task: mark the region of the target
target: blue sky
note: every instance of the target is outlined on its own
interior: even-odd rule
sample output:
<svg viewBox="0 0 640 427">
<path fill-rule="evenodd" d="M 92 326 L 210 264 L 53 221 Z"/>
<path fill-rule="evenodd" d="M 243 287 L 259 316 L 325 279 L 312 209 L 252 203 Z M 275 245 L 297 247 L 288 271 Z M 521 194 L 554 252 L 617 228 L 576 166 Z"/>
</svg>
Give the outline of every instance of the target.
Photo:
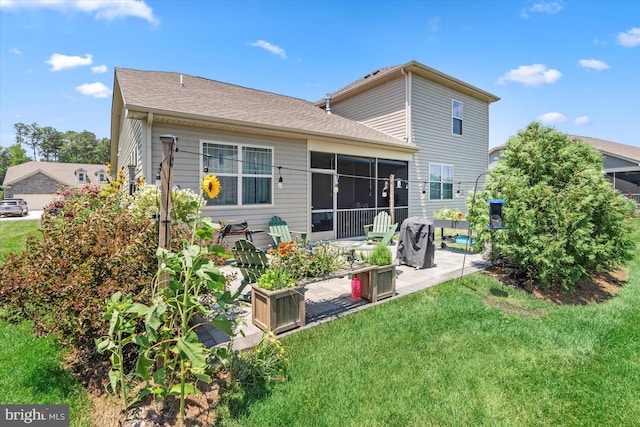
<svg viewBox="0 0 640 427">
<path fill-rule="evenodd" d="M 640 0 L 562 1 L 532 0 L 325 1 L 220 1 L 124 0 L 114 1 L 0 0 L 0 145 L 7 147 L 15 142 L 13 124 L 20 122 L 51 126 L 60 131 L 91 131 L 99 138 L 110 137 L 110 116 L 114 67 L 179 72 L 314 101 L 379 68 L 396 65 L 415 60 L 501 97 L 490 108 L 490 147 L 499 145 L 535 119 L 567 133 L 640 146 Z"/>
</svg>

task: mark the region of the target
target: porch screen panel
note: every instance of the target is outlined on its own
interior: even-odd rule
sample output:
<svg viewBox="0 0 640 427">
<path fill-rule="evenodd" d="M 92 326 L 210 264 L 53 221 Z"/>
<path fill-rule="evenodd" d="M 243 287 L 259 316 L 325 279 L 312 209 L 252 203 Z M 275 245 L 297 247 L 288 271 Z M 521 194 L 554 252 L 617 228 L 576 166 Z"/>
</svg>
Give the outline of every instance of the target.
<svg viewBox="0 0 640 427">
<path fill-rule="evenodd" d="M 333 183 L 334 175 L 330 174 L 316 173 L 312 173 L 312 190 L 311 201 L 312 205 L 311 220 L 313 232 L 321 232 L 333 230 Z"/>
<path fill-rule="evenodd" d="M 375 159 L 349 156 L 338 156 L 339 190 L 337 199 L 338 209 L 348 209 L 374 207 L 375 205 L 375 174 Z"/>
<path fill-rule="evenodd" d="M 384 207 L 389 206 L 388 195 L 389 197 L 391 191 L 387 192 L 387 197 L 382 196 L 384 184 L 389 178 L 392 173 L 396 181 L 395 185 L 399 179 L 402 183 L 399 189 L 396 184 L 394 188 L 394 207 L 403 207 L 408 206 L 408 185 L 407 181 L 408 175 L 408 163 L 406 162 L 382 159 L 378 159 L 378 186 L 378 195 L 379 199 L 378 207 Z"/>
</svg>

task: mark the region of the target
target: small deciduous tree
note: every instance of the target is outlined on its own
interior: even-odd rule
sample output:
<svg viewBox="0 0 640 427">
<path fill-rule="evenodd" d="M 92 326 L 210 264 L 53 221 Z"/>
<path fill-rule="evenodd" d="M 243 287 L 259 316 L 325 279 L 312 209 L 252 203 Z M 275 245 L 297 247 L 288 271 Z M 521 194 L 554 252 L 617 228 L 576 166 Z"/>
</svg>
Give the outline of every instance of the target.
<svg viewBox="0 0 640 427">
<path fill-rule="evenodd" d="M 490 244 L 494 255 L 504 257 L 512 268 L 515 275 L 529 279 L 538 287 L 561 286 L 569 291 L 577 280 L 597 273 L 609 271 L 632 256 L 633 243 L 627 233 L 624 217 L 628 209 L 624 198 L 603 175 L 603 156 L 590 146 L 578 140 L 569 140 L 565 134 L 535 122 L 509 139 L 503 157 L 488 176 L 485 191 L 477 194 L 470 220 L 481 244 Z M 506 228 L 498 231 L 488 230 L 487 200 L 495 197 L 507 200 L 502 213 Z"/>
</svg>

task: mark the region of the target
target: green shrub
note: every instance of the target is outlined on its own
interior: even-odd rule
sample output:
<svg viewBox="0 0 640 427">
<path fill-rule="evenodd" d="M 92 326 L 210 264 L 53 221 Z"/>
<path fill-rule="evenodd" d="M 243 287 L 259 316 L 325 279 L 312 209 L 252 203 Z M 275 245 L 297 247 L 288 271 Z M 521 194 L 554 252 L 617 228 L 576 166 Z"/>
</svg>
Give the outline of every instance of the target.
<svg viewBox="0 0 640 427">
<path fill-rule="evenodd" d="M 364 256 L 364 260 L 368 263 L 373 265 L 382 266 L 393 264 L 393 260 L 391 251 L 386 245 L 379 241 L 375 246 L 370 256 Z"/>
<path fill-rule="evenodd" d="M 206 202 L 201 195 L 197 194 L 189 189 L 184 189 L 174 188 L 172 191 L 172 219 L 175 223 L 180 221 L 187 224 L 191 223 L 200 213 L 201 208 L 205 206 Z M 160 188 L 152 185 L 144 184 L 139 185 L 128 207 L 129 210 L 134 218 L 139 219 L 151 218 L 159 213 L 159 207 L 161 196 Z"/>
<path fill-rule="evenodd" d="M 311 250 L 309 270 L 308 277 L 321 277 L 328 275 L 337 271 L 343 263 L 339 249 L 326 242 L 317 242 Z"/>
<path fill-rule="evenodd" d="M 577 140 L 570 141 L 566 135 L 552 128 L 543 127 L 538 123 L 533 123 L 509 140 L 503 156 L 487 178 L 485 191 L 468 200 L 469 205 L 474 204 L 470 221 L 480 245 L 491 245 L 494 257 L 504 257 L 512 268 L 514 274 L 531 280 L 535 286 L 546 287 L 558 285 L 568 290 L 582 277 L 609 271 L 630 258 L 634 245 L 626 230 L 624 218 L 628 210 L 626 199 L 607 181 L 603 173 L 603 159 L 600 153 L 588 145 Z M 489 223 L 487 201 L 490 197 L 504 199 L 503 218 L 505 229 L 494 231 L 486 230 Z"/>
<path fill-rule="evenodd" d="M 134 295 L 139 299 L 148 299 L 150 283 L 156 272 L 157 229 L 150 219 L 134 220 L 127 210 L 125 200 L 116 193 L 102 192 L 96 187 L 87 186 L 81 189 L 67 190 L 61 193 L 59 198 L 44 209 L 42 220 L 43 239 L 30 238 L 27 242 L 27 250 L 20 255 L 11 255 L 0 268 L 0 298 L 34 324 L 34 330 L 40 334 L 58 334 L 63 340 L 75 342 L 79 346 L 92 344 L 94 338 L 106 334 L 106 326 L 101 316 L 104 301 L 117 291 Z"/>
</svg>

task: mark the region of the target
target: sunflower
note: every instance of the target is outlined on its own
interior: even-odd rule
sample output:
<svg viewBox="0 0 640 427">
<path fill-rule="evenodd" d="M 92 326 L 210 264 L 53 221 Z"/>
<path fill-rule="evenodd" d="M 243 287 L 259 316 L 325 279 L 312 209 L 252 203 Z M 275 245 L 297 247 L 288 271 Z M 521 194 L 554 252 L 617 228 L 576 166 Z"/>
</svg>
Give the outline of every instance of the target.
<svg viewBox="0 0 640 427">
<path fill-rule="evenodd" d="M 202 182 L 202 188 L 210 199 L 214 199 L 219 195 L 221 187 L 220 183 L 217 177 L 214 175 L 207 174 L 204 178 Z"/>
</svg>

